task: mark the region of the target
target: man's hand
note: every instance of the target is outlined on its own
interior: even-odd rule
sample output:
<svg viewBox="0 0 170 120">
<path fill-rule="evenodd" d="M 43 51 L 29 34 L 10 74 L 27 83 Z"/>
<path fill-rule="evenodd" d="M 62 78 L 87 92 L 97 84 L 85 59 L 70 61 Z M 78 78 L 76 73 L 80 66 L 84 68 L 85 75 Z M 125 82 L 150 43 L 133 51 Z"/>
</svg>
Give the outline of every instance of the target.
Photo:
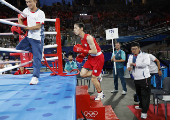
<svg viewBox="0 0 170 120">
<path fill-rule="evenodd" d="M 160 70 L 158 70 L 158 75 L 161 76 L 162 76 L 162 71 Z"/>
<path fill-rule="evenodd" d="M 29 30 L 29 27 L 25 27 L 24 30 Z"/>
<path fill-rule="evenodd" d="M 113 61 L 116 62 L 118 61 L 116 60 L 114 56 Z"/>
<path fill-rule="evenodd" d="M 112 62 L 115 57 L 114 55 L 112 59 L 111 60 Z"/>
<path fill-rule="evenodd" d="M 36 26 L 28 27 L 26 27 L 23 29 L 28 31 L 31 30 L 39 30 L 40 29 L 42 25 L 39 23 L 37 23 Z"/>
<path fill-rule="evenodd" d="M 136 66 L 136 64 L 135 63 L 131 63 L 130 66 Z"/>
<path fill-rule="evenodd" d="M 128 71 L 131 71 L 133 69 L 130 67 L 128 67 Z"/>
</svg>

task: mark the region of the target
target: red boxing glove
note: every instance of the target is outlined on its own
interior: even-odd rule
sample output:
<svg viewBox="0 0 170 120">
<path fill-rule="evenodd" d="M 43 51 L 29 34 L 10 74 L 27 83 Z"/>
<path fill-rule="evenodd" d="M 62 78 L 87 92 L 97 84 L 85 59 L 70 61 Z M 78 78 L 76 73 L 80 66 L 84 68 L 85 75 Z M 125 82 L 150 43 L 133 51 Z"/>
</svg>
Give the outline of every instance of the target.
<svg viewBox="0 0 170 120">
<path fill-rule="evenodd" d="M 16 26 L 12 26 L 11 29 L 11 30 L 14 35 L 18 34 L 22 35 L 20 34 L 26 34 L 22 31 L 24 30 L 21 30 L 21 28 Z"/>
<path fill-rule="evenodd" d="M 84 57 L 88 54 L 86 54 L 82 53 L 80 54 L 76 57 L 76 61 L 80 62 L 79 63 L 83 62 Z"/>
<path fill-rule="evenodd" d="M 79 44 L 75 45 L 74 44 L 73 51 L 76 52 L 81 53 L 88 54 L 89 50 L 85 49 Z"/>
</svg>

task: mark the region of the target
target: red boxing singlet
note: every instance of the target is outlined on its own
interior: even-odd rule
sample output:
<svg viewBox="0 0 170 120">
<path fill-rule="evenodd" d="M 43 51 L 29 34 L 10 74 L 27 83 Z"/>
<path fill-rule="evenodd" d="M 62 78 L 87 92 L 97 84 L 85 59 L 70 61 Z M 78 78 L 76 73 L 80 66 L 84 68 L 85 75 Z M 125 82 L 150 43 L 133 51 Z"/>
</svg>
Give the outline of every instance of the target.
<svg viewBox="0 0 170 120">
<path fill-rule="evenodd" d="M 80 38 L 82 45 L 85 49 L 90 50 L 91 50 L 91 49 L 87 41 L 87 39 L 86 39 L 89 34 L 85 34 L 83 39 Z M 101 52 L 101 48 L 100 47 L 96 41 L 94 37 L 93 40 L 97 50 L 97 52 Z"/>
<path fill-rule="evenodd" d="M 92 75 L 97 76 L 99 76 L 100 75 L 103 68 L 104 62 L 104 56 L 102 52 L 101 53 L 101 49 L 100 47 L 97 43 L 94 37 L 93 40 L 97 50 L 97 54 L 90 54 L 88 57 L 88 59 L 83 66 L 84 68 L 88 68 L 92 70 Z M 82 46 L 84 48 L 88 50 L 92 50 L 91 49 L 87 41 L 87 36 L 90 34 L 85 34 L 83 40 L 81 40 Z"/>
</svg>

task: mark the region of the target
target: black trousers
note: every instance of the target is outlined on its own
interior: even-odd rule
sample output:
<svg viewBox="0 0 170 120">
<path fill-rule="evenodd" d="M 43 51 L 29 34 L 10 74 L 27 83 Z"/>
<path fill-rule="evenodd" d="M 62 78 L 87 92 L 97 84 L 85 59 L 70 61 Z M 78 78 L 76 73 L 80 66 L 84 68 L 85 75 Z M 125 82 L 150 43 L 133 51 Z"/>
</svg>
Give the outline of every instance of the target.
<svg viewBox="0 0 170 120">
<path fill-rule="evenodd" d="M 151 86 L 151 77 L 148 78 L 140 80 L 134 80 L 135 85 L 136 89 L 136 92 L 139 98 L 140 103 L 139 101 L 139 107 L 142 108 L 142 113 L 147 113 L 147 112 L 149 108 L 150 100 Z"/>
</svg>

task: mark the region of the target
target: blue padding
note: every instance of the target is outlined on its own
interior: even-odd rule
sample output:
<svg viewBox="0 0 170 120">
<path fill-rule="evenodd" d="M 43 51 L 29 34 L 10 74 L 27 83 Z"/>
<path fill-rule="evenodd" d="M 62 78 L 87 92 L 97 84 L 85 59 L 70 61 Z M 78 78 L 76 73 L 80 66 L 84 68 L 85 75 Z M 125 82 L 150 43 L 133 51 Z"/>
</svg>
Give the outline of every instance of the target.
<svg viewBox="0 0 170 120">
<path fill-rule="evenodd" d="M 119 42 L 125 42 L 132 41 L 138 38 L 145 37 L 144 35 L 141 35 L 137 36 L 121 36 L 117 39 L 115 39 Z M 167 35 L 157 35 L 143 40 L 141 41 L 162 41 L 162 39 L 167 37 Z"/>
<path fill-rule="evenodd" d="M 162 83 L 163 85 L 163 81 L 165 77 L 168 77 L 167 71 L 169 70 L 166 68 L 162 68 L 162 75 L 161 84 L 161 88 L 163 88 Z M 151 79 L 151 85 L 152 83 L 153 87 L 156 87 L 156 82 L 155 78 L 156 80 L 155 76 L 155 74 Z"/>
<path fill-rule="evenodd" d="M 42 0 L 38 1 L 40 2 L 40 7 L 43 7 L 43 5 L 49 6 L 53 6 L 54 3 L 61 2 L 59 3 L 63 2 L 60 0 Z M 66 0 L 71 3 L 69 4 L 72 5 L 72 1 L 74 0 Z"/>
<path fill-rule="evenodd" d="M 29 83 L 32 77 L 33 76 L 29 74 L 25 75 L 4 75 L 0 76 L 0 108 L 0 120 L 76 120 L 76 101 L 75 96 L 76 80 L 76 76 L 65 77 L 59 76 L 50 76 L 50 73 L 44 73 L 40 75 L 40 76 L 38 85 L 29 85 Z"/>
</svg>

